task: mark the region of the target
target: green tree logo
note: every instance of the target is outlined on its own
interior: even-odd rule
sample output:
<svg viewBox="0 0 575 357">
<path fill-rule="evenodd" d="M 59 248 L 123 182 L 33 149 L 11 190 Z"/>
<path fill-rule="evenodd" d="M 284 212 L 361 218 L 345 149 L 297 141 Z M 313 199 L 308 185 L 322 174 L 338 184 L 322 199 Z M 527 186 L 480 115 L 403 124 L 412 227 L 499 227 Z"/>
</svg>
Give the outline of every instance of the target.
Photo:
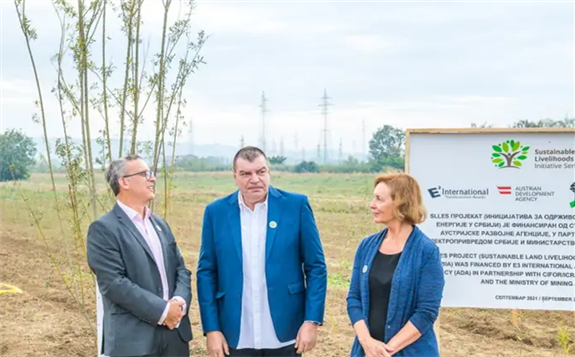
<svg viewBox="0 0 575 357">
<path fill-rule="evenodd" d="M 573 182 L 570 187 L 570 189 L 573 193 L 574 195 L 573 200 L 574 201 L 570 202 L 570 206 L 571 208 L 575 208 L 575 182 Z"/>
<path fill-rule="evenodd" d="M 522 146 L 520 142 L 512 140 L 508 140 L 496 145 L 492 145 L 492 149 L 495 151 L 491 155 L 491 161 L 499 168 L 515 168 L 519 169 L 522 165 L 522 161 L 526 159 L 528 151 L 530 147 L 526 146 L 527 147 Z"/>
</svg>

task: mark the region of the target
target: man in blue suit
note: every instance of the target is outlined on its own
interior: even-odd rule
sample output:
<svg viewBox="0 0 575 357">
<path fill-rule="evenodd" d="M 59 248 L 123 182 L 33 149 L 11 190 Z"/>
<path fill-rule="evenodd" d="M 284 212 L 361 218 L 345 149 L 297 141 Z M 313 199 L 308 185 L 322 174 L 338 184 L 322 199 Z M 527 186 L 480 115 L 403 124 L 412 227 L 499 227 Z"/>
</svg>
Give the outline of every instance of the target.
<svg viewBox="0 0 575 357">
<path fill-rule="evenodd" d="M 214 201 L 205 208 L 202 232 L 202 239 L 197 272 L 197 292 L 203 329 L 206 336 L 208 353 L 213 357 L 234 356 L 297 356 L 309 351 L 315 346 L 318 326 L 323 325 L 327 282 L 327 272 L 323 250 L 313 213 L 306 195 L 287 192 L 270 186 L 270 170 L 265 152 L 255 147 L 244 147 L 234 156 L 233 171 L 235 180 L 239 190 L 227 196 Z"/>
</svg>

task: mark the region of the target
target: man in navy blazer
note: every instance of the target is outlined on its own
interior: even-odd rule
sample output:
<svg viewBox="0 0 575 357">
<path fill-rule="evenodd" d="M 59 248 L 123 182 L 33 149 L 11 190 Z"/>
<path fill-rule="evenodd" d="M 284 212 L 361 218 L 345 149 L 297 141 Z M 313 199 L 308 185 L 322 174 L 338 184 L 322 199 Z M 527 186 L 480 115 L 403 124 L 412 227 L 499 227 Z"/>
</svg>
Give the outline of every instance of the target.
<svg viewBox="0 0 575 357">
<path fill-rule="evenodd" d="M 197 271 L 197 292 L 202 326 L 207 339 L 207 350 L 211 357 L 236 356 L 296 356 L 309 351 L 315 346 L 318 326 L 323 324 L 327 282 L 327 272 L 323 250 L 314 216 L 307 197 L 301 194 L 287 192 L 270 186 L 270 170 L 265 152 L 255 147 L 244 147 L 234 156 L 233 171 L 238 190 L 225 197 L 217 199 L 205 208 L 202 231 L 202 238 Z"/>
<path fill-rule="evenodd" d="M 191 303 L 191 273 L 187 268 L 168 223 L 153 213 L 147 205 L 154 197 L 155 174 L 139 155 L 131 155 L 112 162 L 106 174 L 106 179 L 116 197 L 116 203 L 111 210 L 90 224 L 87 236 L 87 258 L 89 266 L 94 273 L 101 293 L 104 312 L 101 354 L 113 357 L 130 356 L 188 357 L 190 353 L 189 343 L 193 338 L 188 311 Z"/>
</svg>

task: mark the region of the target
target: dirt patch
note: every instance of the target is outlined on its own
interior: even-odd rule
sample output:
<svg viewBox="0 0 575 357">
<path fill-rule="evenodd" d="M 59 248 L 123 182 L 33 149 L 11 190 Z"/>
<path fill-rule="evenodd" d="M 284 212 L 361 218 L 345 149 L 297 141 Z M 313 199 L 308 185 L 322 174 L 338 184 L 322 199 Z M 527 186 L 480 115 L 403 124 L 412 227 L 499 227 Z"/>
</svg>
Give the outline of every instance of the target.
<svg viewBox="0 0 575 357">
<path fill-rule="evenodd" d="M 3 294 L 0 300 L 0 326 L 2 338 L 0 342 L 1 356 L 95 356 L 96 347 L 93 337 L 94 335 L 85 318 L 79 311 L 70 295 L 66 291 L 63 284 L 45 257 L 45 247 L 34 240 L 26 238 L 21 232 L 1 230 L 0 238 L 0 281 L 18 286 L 24 294 Z M 93 308 L 95 298 L 86 303 Z"/>
</svg>

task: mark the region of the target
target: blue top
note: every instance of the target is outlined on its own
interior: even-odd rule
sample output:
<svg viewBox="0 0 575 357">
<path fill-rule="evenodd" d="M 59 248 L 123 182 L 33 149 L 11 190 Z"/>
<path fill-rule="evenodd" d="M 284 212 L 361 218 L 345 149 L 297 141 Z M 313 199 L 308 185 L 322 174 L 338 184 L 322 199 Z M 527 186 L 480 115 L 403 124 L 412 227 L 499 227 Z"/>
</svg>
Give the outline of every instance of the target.
<svg viewBox="0 0 575 357">
<path fill-rule="evenodd" d="M 407 357 L 432 357 L 439 356 L 438 343 L 433 329 L 433 325 L 438 315 L 444 288 L 444 276 L 440 252 L 436 244 L 423 233 L 417 226 L 413 226 L 413 230 L 406 243 L 392 281 L 387 320 L 385 344 L 398 333 L 409 320 L 420 331 L 421 337 L 393 355 Z M 364 319 L 369 330 L 369 274 L 373 260 L 387 232 L 387 228 L 363 239 L 359 245 L 356 252 L 347 300 L 347 310 L 352 326 L 359 320 Z M 356 335 L 351 350 L 351 357 L 366 356 L 364 351 Z"/>
</svg>

